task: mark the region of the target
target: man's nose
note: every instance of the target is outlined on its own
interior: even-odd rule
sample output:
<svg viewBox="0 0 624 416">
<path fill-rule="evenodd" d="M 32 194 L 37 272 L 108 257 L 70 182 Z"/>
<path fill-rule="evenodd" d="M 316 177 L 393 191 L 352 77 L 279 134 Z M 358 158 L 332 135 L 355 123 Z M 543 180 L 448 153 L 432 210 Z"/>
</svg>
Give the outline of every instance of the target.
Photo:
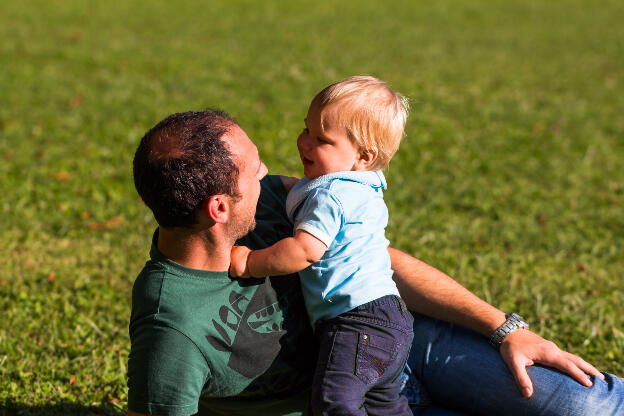
<svg viewBox="0 0 624 416">
<path fill-rule="evenodd" d="M 264 163 L 262 162 L 261 161 L 261 165 L 259 173 L 259 179 L 261 179 L 267 175 L 268 173 L 268 169 Z"/>
</svg>

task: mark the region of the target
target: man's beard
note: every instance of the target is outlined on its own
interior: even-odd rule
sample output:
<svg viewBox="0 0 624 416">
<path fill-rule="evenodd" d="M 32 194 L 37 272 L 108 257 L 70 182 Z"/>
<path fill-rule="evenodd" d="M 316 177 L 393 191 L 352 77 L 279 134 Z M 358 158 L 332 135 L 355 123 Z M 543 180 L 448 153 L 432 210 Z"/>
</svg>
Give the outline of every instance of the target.
<svg viewBox="0 0 624 416">
<path fill-rule="evenodd" d="M 234 211 L 232 216 L 229 222 L 228 235 L 233 241 L 235 241 L 245 236 L 256 227 L 256 223 L 254 213 L 252 214 L 245 212 Z"/>
</svg>

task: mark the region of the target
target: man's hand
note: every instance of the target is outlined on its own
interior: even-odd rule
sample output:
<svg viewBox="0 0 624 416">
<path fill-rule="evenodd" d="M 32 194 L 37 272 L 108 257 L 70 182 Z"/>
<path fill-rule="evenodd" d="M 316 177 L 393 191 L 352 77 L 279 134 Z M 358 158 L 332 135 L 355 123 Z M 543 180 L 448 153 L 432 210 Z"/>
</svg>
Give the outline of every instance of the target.
<svg viewBox="0 0 624 416">
<path fill-rule="evenodd" d="M 526 368 L 534 364 L 539 364 L 557 369 L 569 375 L 583 385 L 591 388 L 592 383 L 587 374 L 592 375 L 604 380 L 604 375 L 591 365 L 578 356 L 561 350 L 553 343 L 528 330 L 518 329 L 509 334 L 503 341 L 500 348 L 501 356 L 513 375 L 520 390 L 525 397 L 530 397 L 533 393 L 533 386 Z"/>
<path fill-rule="evenodd" d="M 492 332 L 505 321 L 505 314 L 477 297 L 445 274 L 405 253 L 389 248 L 395 280 L 402 297 L 410 310 L 472 329 L 487 337 L 491 336 Z M 513 375 L 520 390 L 525 397 L 530 397 L 533 393 L 533 387 L 526 368 L 536 363 L 555 368 L 567 374 L 585 386 L 592 386 L 587 374 L 604 379 L 604 375 L 578 356 L 561 350 L 554 344 L 528 330 L 518 329 L 508 335 L 501 344 L 500 354 Z"/>
<path fill-rule="evenodd" d="M 248 267 L 248 259 L 251 252 L 249 248 L 242 246 L 233 246 L 231 251 L 230 264 L 229 272 L 231 276 L 236 277 L 251 277 Z"/>
<path fill-rule="evenodd" d="M 300 178 L 295 177 L 281 176 L 280 177 L 281 181 L 285 188 L 288 192 L 300 181 Z"/>
</svg>

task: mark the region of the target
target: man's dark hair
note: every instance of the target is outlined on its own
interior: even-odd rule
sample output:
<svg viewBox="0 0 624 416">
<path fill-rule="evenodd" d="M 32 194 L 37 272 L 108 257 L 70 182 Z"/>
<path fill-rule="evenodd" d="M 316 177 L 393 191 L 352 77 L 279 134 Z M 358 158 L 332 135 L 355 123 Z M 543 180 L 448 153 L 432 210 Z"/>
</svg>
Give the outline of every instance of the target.
<svg viewBox="0 0 624 416">
<path fill-rule="evenodd" d="M 204 200 L 216 194 L 225 194 L 239 199 L 237 187 L 238 169 L 230 152 L 221 138 L 232 126 L 238 124 L 226 112 L 209 109 L 201 112 L 187 112 L 170 115 L 147 132 L 140 142 L 133 161 L 134 183 L 140 196 L 153 213 L 159 225 L 166 228 L 177 227 L 189 227 L 197 223 L 196 212 Z"/>
</svg>

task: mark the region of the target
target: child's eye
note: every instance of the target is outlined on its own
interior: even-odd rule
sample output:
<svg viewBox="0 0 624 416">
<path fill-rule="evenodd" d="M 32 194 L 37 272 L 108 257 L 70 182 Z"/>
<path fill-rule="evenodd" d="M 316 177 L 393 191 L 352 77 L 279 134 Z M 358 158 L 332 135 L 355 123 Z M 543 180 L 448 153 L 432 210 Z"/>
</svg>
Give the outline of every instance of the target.
<svg viewBox="0 0 624 416">
<path fill-rule="evenodd" d="M 324 138 L 318 137 L 316 138 L 318 143 L 325 144 L 329 143 L 328 141 L 323 139 Z"/>
</svg>

